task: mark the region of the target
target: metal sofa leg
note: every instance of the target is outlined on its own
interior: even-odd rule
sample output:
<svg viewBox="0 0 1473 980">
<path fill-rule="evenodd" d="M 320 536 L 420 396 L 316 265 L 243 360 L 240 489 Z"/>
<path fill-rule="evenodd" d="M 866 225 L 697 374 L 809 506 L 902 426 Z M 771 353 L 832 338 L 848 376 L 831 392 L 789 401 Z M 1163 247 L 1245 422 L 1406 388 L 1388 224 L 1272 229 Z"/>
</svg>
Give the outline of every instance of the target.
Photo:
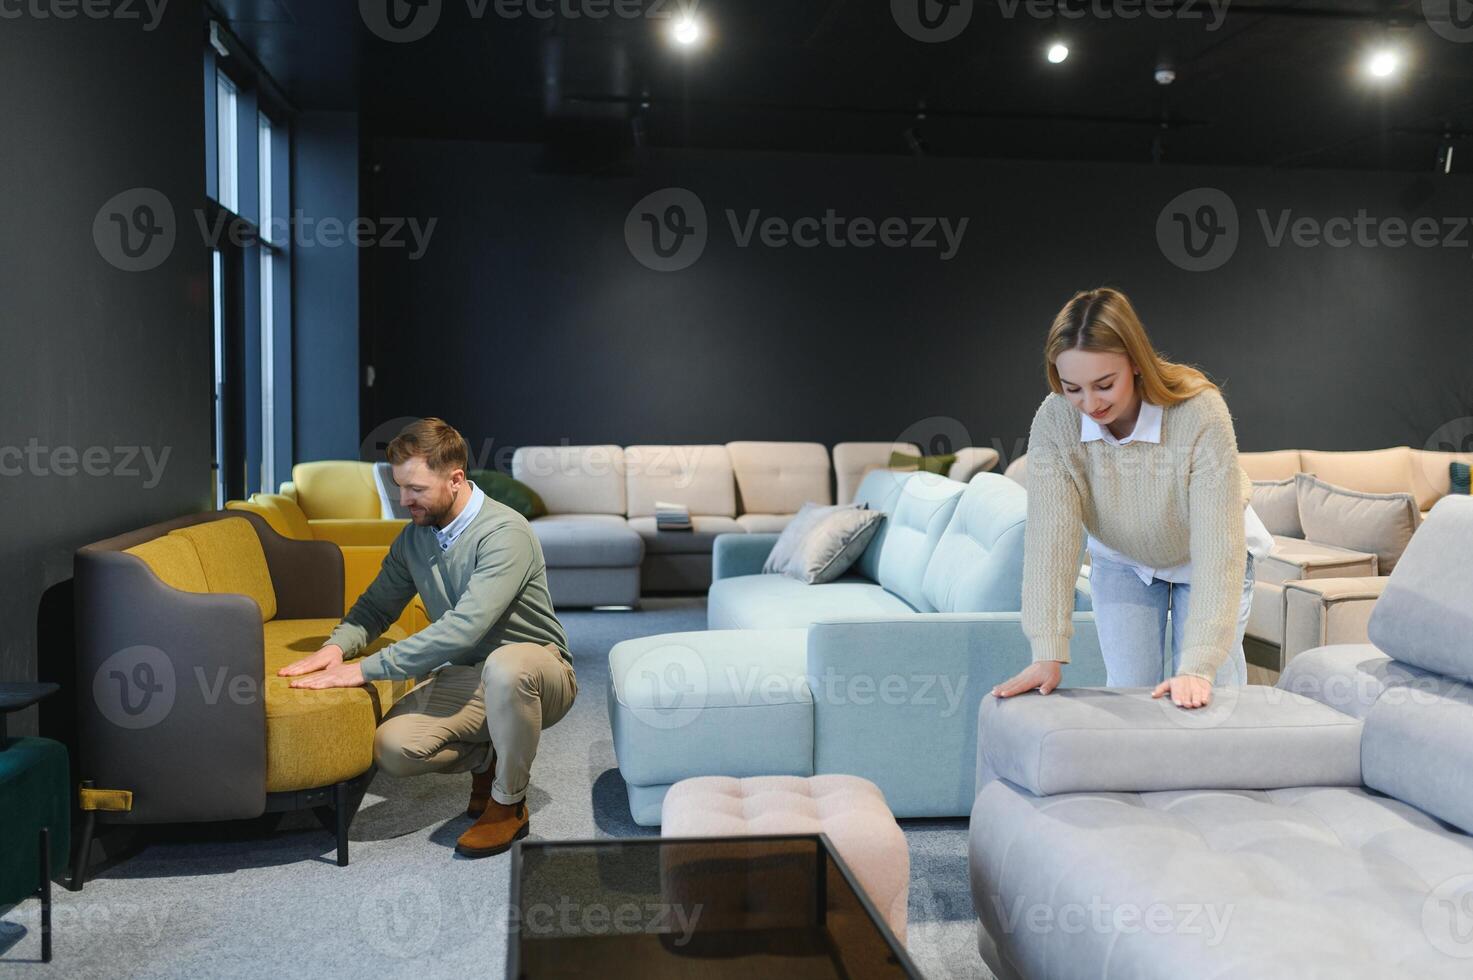
<svg viewBox="0 0 1473 980">
<path fill-rule="evenodd" d="M 50 848 L 50 828 L 44 825 L 39 831 L 39 868 L 40 878 L 39 895 L 41 902 L 41 929 L 42 963 L 49 963 L 52 959 L 52 904 Z"/>
<path fill-rule="evenodd" d="M 347 782 L 338 782 L 334 788 L 334 801 L 335 829 L 337 852 L 337 865 L 344 868 L 349 862 L 349 853 L 348 832 L 353 814 L 349 812 L 349 791 Z"/>
<path fill-rule="evenodd" d="M 85 882 L 96 823 L 96 810 L 89 809 L 83 811 L 82 831 L 73 854 L 71 873 L 66 886 L 72 891 L 81 891 Z M 90 781 L 83 781 L 82 786 L 89 789 L 92 785 Z"/>
</svg>

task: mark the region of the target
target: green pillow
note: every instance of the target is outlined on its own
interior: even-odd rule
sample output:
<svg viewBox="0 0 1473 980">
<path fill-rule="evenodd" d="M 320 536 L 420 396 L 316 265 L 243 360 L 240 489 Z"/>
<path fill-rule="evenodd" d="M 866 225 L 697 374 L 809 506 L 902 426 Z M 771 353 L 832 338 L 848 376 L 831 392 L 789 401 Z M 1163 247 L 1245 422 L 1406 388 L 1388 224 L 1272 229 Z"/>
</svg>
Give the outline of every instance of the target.
<svg viewBox="0 0 1473 980">
<path fill-rule="evenodd" d="M 513 509 L 529 520 L 547 514 L 546 505 L 537 493 L 526 485 L 499 471 L 474 470 L 467 475 L 488 497 Z"/>
<path fill-rule="evenodd" d="M 1473 487 L 1470 487 L 1470 464 L 1458 462 L 1451 462 L 1450 466 L 1451 492 L 1455 494 L 1468 494 L 1473 493 Z"/>
<path fill-rule="evenodd" d="M 956 453 L 926 456 L 916 456 L 898 452 L 892 452 L 888 465 L 890 469 L 907 471 L 916 470 L 946 476 L 957 457 Z"/>
</svg>

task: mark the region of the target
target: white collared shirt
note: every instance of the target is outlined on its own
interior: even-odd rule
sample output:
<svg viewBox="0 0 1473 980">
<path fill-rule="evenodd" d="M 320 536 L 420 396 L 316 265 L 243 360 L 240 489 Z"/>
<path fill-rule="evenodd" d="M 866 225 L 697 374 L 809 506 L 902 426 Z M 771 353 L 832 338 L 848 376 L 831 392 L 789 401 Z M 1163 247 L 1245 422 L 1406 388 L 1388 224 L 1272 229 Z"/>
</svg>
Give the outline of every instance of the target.
<svg viewBox="0 0 1473 980">
<path fill-rule="evenodd" d="M 1164 411 L 1161 406 L 1142 400 L 1134 429 L 1124 439 L 1118 439 L 1107 429 L 1085 414 L 1081 413 L 1081 443 L 1102 440 L 1113 446 L 1124 446 L 1137 441 L 1159 444 L 1161 440 L 1161 428 Z M 1127 566 L 1147 585 L 1154 579 L 1175 583 L 1191 583 L 1191 561 L 1165 569 L 1154 568 L 1110 548 L 1089 535 L 1087 539 L 1087 549 L 1092 558 L 1100 558 Z M 1273 548 L 1272 536 L 1250 505 L 1245 505 L 1244 520 L 1247 551 L 1256 561 L 1266 557 Z"/>
<path fill-rule="evenodd" d="M 448 550 L 454 542 L 476 517 L 484 503 L 485 495 L 475 484 L 467 482 L 472 489 L 471 497 L 460 514 L 444 527 L 434 531 L 442 553 Z"/>
</svg>

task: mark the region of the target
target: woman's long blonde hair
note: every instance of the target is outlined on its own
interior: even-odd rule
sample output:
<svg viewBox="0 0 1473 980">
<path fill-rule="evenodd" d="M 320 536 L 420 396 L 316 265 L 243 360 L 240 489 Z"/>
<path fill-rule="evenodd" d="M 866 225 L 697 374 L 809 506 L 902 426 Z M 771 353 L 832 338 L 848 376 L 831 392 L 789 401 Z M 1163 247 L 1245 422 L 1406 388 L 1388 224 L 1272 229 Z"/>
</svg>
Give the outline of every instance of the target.
<svg viewBox="0 0 1473 980">
<path fill-rule="evenodd" d="M 1125 294 L 1109 287 L 1079 292 L 1068 301 L 1056 316 L 1048 335 L 1045 349 L 1046 371 L 1050 387 L 1056 393 L 1063 394 L 1062 383 L 1056 367 L 1056 359 L 1064 351 L 1074 349 L 1096 352 L 1126 354 L 1132 361 L 1138 376 L 1137 385 L 1143 398 L 1150 403 L 1165 407 L 1181 402 L 1206 389 L 1218 389 L 1198 368 L 1164 359 L 1153 347 L 1139 318 Z"/>
</svg>

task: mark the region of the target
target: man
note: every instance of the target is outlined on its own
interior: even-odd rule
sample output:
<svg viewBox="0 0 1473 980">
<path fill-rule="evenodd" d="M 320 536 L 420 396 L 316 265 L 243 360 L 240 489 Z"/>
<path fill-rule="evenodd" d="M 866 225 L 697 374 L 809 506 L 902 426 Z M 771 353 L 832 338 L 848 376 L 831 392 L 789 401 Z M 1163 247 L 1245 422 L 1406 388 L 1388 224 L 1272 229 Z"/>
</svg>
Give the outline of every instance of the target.
<svg viewBox="0 0 1473 980">
<path fill-rule="evenodd" d="M 479 819 L 459 837 L 456 851 L 471 858 L 503 853 L 529 832 L 529 820 L 524 801 L 541 731 L 565 717 L 577 694 L 577 685 L 566 635 L 553 610 L 540 545 L 523 516 L 490 498 L 466 478 L 467 445 L 458 432 L 439 418 L 427 418 L 407 426 L 387 447 L 394 479 L 413 520 L 394 541 L 378 575 L 319 651 L 278 671 L 296 688 L 352 687 L 373 680 L 423 677 L 438 668 L 430 682 L 418 686 L 391 708 L 376 732 L 374 752 L 377 765 L 392 776 L 471 771 L 473 776 L 468 814 Z M 351 660 L 385 631 L 418 592 L 433 623 L 419 632 L 360 659 Z"/>
</svg>

